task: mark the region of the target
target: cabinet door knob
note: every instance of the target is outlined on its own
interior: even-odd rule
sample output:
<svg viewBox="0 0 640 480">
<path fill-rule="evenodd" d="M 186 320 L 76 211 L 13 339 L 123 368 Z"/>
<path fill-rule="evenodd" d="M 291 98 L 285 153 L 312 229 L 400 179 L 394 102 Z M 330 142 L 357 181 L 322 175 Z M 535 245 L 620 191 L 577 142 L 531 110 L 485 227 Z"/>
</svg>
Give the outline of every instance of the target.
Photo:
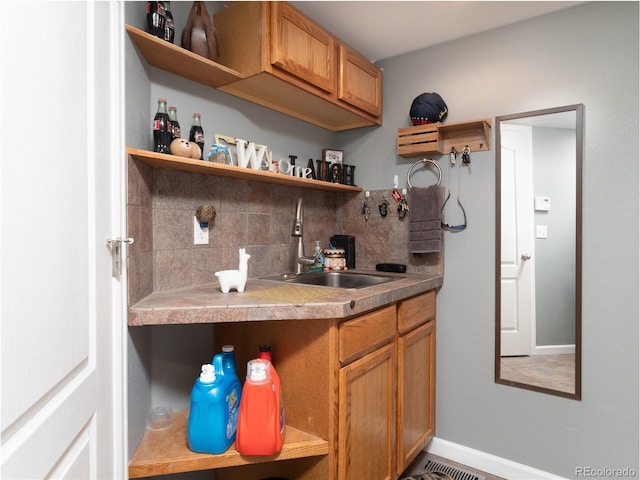
<svg viewBox="0 0 640 480">
<path fill-rule="evenodd" d="M 521 255 L 521 259 L 526 261 L 527 260 L 531 259 L 531 255 L 528 253 L 524 253 Z"/>
</svg>

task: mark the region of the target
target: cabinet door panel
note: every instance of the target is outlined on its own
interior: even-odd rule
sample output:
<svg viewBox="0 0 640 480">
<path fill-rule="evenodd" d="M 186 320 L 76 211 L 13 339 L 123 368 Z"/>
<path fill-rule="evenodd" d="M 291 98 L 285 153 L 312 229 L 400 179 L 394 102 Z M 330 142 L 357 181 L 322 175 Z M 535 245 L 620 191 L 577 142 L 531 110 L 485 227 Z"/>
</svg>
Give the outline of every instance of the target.
<svg viewBox="0 0 640 480">
<path fill-rule="evenodd" d="M 351 480 L 360 478 L 370 480 L 386 480 L 395 478 L 395 391 L 396 349 L 395 344 L 389 344 L 341 369 L 340 374 L 339 413 L 338 480 Z"/>
<path fill-rule="evenodd" d="M 338 88 L 338 98 L 343 101 L 375 116 L 379 117 L 382 113 L 382 71 L 374 66 L 373 64 L 356 52 L 344 45 L 339 45 L 338 63 L 339 67 Z"/>
<path fill-rule="evenodd" d="M 419 452 L 434 435 L 435 423 L 435 322 L 430 322 L 398 338 L 398 442 L 398 474 L 405 470 Z"/>
<path fill-rule="evenodd" d="M 336 43 L 334 37 L 289 5 L 284 2 L 272 2 L 272 27 L 271 64 L 329 93 L 334 93 L 336 80 Z"/>
</svg>

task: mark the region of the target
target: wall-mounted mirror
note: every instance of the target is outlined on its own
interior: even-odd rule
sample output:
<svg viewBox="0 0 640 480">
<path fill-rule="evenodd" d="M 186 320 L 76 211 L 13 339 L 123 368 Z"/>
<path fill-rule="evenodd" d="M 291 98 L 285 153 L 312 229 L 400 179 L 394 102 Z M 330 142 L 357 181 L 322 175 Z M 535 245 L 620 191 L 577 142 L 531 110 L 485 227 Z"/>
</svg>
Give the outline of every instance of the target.
<svg viewBox="0 0 640 480">
<path fill-rule="evenodd" d="M 581 399 L 581 204 L 583 121 L 583 104 L 574 105 L 496 117 L 496 260 L 495 273 L 496 318 L 495 329 L 495 380 L 499 383 L 575 399 Z"/>
</svg>

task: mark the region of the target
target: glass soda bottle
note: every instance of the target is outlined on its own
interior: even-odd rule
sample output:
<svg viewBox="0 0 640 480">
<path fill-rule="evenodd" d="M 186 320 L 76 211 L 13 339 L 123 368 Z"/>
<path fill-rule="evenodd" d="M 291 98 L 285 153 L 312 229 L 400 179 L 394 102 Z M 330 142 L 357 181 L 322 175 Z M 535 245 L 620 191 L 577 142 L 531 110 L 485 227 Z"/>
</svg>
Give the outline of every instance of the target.
<svg viewBox="0 0 640 480">
<path fill-rule="evenodd" d="M 177 117 L 177 110 L 175 106 L 169 106 L 168 113 L 170 121 L 171 137 L 171 142 L 177 138 L 181 138 L 181 131 L 179 123 Z"/>
<path fill-rule="evenodd" d="M 164 1 L 147 1 L 147 29 L 150 34 L 160 38 L 164 38 L 166 18 Z"/>
<path fill-rule="evenodd" d="M 171 139 L 170 119 L 167 110 L 167 100 L 164 98 L 158 98 L 158 108 L 153 123 L 153 130 L 154 152 L 170 154 L 169 146 Z"/>
<path fill-rule="evenodd" d="M 199 145 L 201 152 L 205 152 L 204 151 L 204 143 L 205 139 L 203 129 L 201 123 L 201 117 L 200 113 L 194 113 L 193 118 L 192 125 L 190 130 L 189 141 L 194 142 Z M 202 153 L 200 158 L 202 160 Z"/>
<path fill-rule="evenodd" d="M 170 1 L 166 0 L 168 1 L 164 1 L 165 11 L 165 16 L 166 16 L 164 28 L 164 40 L 173 43 L 175 35 L 175 24 L 170 7 Z"/>
</svg>

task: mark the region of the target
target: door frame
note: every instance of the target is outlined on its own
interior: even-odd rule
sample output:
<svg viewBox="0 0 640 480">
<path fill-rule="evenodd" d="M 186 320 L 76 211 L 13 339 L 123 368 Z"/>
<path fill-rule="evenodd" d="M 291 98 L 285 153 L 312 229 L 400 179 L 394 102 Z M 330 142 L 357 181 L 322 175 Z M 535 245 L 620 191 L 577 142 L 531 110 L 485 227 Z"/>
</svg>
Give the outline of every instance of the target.
<svg viewBox="0 0 640 480">
<path fill-rule="evenodd" d="M 111 88 L 110 125 L 111 190 L 112 207 L 111 224 L 112 238 L 128 236 L 126 208 L 127 194 L 127 178 L 125 114 L 125 2 L 117 1 L 104 3 L 100 8 L 108 8 L 108 28 L 109 48 L 111 52 L 109 70 L 111 78 L 109 83 Z M 128 272 L 126 265 L 128 244 L 123 243 L 121 250 L 121 272 L 119 278 L 112 277 L 112 300 L 113 324 L 112 339 L 113 353 L 112 378 L 113 446 L 112 471 L 120 474 L 120 478 L 128 478 L 128 411 L 127 407 L 128 367 L 128 329 L 127 314 L 128 300 Z"/>
</svg>

